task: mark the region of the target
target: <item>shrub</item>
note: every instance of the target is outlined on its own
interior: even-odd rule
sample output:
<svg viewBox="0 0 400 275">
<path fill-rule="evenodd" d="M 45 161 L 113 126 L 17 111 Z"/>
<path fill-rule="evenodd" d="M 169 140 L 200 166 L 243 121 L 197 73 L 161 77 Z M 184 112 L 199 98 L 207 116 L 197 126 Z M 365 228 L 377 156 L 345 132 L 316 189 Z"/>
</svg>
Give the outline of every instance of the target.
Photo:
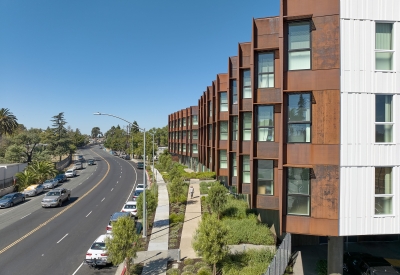
<svg viewBox="0 0 400 275">
<path fill-rule="evenodd" d="M 209 268 L 208 264 L 202 261 L 195 263 L 194 265 L 197 270 L 201 269 L 203 267 L 207 267 Z"/>
<path fill-rule="evenodd" d="M 217 182 L 214 181 L 212 182 L 200 182 L 200 194 L 208 194 L 209 188 L 207 187 L 210 187 Z"/>
<path fill-rule="evenodd" d="M 227 194 L 228 190 L 222 185 L 217 182 L 216 184 L 213 184 L 209 190 L 208 194 L 207 201 L 213 213 L 216 213 L 219 220 L 221 212 L 225 209 L 225 206 L 227 202 L 228 197 Z"/>
<path fill-rule="evenodd" d="M 229 196 L 227 202 L 223 211 L 222 212 L 222 216 L 225 217 L 235 218 L 242 219 L 246 217 L 249 211 L 247 202 L 243 200 L 239 200 Z"/>
<path fill-rule="evenodd" d="M 212 273 L 212 271 L 210 267 L 204 267 L 206 266 L 202 267 L 198 270 L 197 275 L 211 275 Z"/>
<path fill-rule="evenodd" d="M 193 259 L 187 258 L 188 259 L 184 259 L 184 263 L 185 267 L 187 265 L 193 265 L 194 261 Z"/>
<path fill-rule="evenodd" d="M 183 269 L 184 273 L 185 272 L 195 273 L 196 271 L 196 270 L 194 266 L 195 265 L 186 265 Z"/>
<path fill-rule="evenodd" d="M 169 220 L 171 225 L 174 224 L 178 223 L 182 223 L 184 220 L 184 214 L 178 214 L 172 213 L 171 215 L 170 213 Z"/>
<path fill-rule="evenodd" d="M 316 270 L 318 275 L 327 275 L 327 260 L 318 260 L 316 264 Z"/>
<path fill-rule="evenodd" d="M 222 270 L 222 274 L 227 275 L 257 274 L 263 274 L 267 268 L 274 257 L 274 253 L 267 249 L 261 250 L 256 250 L 250 249 L 243 253 L 231 254 L 224 258 L 225 259 L 221 262 Z"/>
<path fill-rule="evenodd" d="M 194 273 L 187 271 L 185 271 L 180 274 L 182 275 L 193 275 Z"/>
<path fill-rule="evenodd" d="M 167 270 L 166 274 L 169 275 L 178 275 L 180 274 L 179 269 L 175 268 L 174 268 Z"/>
</svg>

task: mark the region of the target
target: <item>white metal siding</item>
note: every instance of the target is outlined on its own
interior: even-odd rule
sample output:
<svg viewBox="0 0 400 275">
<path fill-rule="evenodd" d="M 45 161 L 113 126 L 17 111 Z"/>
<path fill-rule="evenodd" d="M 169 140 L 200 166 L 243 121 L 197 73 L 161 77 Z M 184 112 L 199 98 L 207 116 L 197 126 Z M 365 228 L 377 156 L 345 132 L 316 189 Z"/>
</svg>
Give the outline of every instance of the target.
<svg viewBox="0 0 400 275">
<path fill-rule="evenodd" d="M 400 233 L 400 70 L 400 8 L 400 0 L 341 0 L 341 112 L 341 145 L 340 168 L 340 202 L 339 235 L 396 234 Z M 375 21 L 389 21 L 394 22 L 394 72 L 375 72 Z M 394 94 L 393 102 L 394 118 L 394 144 L 375 144 L 375 94 Z M 384 217 L 374 216 L 374 181 L 375 166 L 388 166 L 393 167 L 392 173 L 393 185 L 393 215 Z"/>
</svg>

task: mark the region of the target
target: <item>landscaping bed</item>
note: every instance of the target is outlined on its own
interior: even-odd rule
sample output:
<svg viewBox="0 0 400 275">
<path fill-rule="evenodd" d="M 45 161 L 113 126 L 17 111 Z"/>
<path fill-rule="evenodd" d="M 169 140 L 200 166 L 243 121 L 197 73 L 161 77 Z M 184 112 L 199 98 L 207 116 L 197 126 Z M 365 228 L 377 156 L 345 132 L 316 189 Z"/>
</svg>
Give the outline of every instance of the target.
<svg viewBox="0 0 400 275">
<path fill-rule="evenodd" d="M 169 243 L 168 248 L 171 249 L 179 249 L 180 245 L 184 219 L 185 215 L 186 207 L 186 203 L 170 203 L 170 208 L 169 206 L 170 213 L 169 218 L 170 216 L 169 238 Z"/>
<path fill-rule="evenodd" d="M 174 261 L 169 261 L 167 267 L 167 275 L 196 274 L 198 274 L 199 271 L 204 273 L 199 273 L 204 275 L 209 274 L 211 274 L 212 270 L 209 265 L 202 260 L 203 259 L 197 258 L 199 259 L 184 259 L 186 260 L 180 262 Z"/>
</svg>

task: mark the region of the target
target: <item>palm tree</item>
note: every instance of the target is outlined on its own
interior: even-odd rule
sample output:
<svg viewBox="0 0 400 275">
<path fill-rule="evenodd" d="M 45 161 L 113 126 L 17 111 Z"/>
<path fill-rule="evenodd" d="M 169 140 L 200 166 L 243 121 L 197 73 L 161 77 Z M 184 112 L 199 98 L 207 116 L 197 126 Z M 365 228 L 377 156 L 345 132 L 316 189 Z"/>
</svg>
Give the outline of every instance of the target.
<svg viewBox="0 0 400 275">
<path fill-rule="evenodd" d="M 36 176 L 39 182 L 41 183 L 48 179 L 53 177 L 57 174 L 57 170 L 55 168 L 53 163 L 48 161 L 33 161 L 29 167 L 28 165 L 28 170 L 32 171 Z"/>
<path fill-rule="evenodd" d="M 10 135 L 14 133 L 17 130 L 18 126 L 17 120 L 16 116 L 13 115 L 8 108 L 1 108 L 0 111 L 0 137 L 1 139 L 2 135 Z"/>
<path fill-rule="evenodd" d="M 20 190 L 21 190 L 28 186 L 37 182 L 37 178 L 36 174 L 32 171 L 27 169 L 24 170 L 26 171 L 17 173 L 16 176 L 20 185 Z"/>
</svg>

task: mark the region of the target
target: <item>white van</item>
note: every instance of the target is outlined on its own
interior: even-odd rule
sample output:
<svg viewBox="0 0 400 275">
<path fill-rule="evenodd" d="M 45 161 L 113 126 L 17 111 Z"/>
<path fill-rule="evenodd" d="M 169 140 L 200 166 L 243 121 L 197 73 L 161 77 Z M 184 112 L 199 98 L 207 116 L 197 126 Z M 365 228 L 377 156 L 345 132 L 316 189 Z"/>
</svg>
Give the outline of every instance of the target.
<svg viewBox="0 0 400 275">
<path fill-rule="evenodd" d="M 74 164 L 74 169 L 83 169 L 83 165 L 82 162 L 76 161 Z"/>
<path fill-rule="evenodd" d="M 77 174 L 76 169 L 73 168 L 68 170 L 65 172 L 65 174 L 67 178 L 75 177 Z"/>
</svg>

